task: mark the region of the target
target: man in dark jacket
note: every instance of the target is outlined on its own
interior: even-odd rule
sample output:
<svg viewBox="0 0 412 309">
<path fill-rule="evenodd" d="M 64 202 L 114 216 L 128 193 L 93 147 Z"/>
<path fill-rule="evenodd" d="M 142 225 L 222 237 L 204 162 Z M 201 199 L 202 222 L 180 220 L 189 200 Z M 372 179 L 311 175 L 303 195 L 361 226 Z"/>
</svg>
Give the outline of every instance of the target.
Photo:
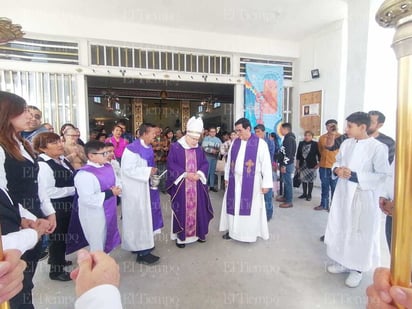
<svg viewBox="0 0 412 309">
<path fill-rule="evenodd" d="M 291 131 L 291 123 L 283 123 L 280 130 L 282 135 L 284 136 L 283 142 L 280 150 L 282 154 L 283 158 L 280 162 L 280 171 L 283 175 L 284 189 L 284 195 L 282 198 L 278 198 L 277 201 L 283 202 L 278 206 L 281 208 L 288 208 L 293 207 L 292 201 L 293 199 L 292 174 L 294 172 L 295 168 L 294 162 L 296 150 L 296 139 L 295 135 Z"/>
</svg>

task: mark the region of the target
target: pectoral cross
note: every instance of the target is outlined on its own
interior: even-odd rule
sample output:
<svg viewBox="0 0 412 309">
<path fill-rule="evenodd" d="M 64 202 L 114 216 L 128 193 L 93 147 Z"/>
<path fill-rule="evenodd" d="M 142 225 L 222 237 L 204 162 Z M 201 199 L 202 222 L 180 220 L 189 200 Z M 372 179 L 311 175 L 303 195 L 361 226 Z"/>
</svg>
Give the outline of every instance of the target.
<svg viewBox="0 0 412 309">
<path fill-rule="evenodd" d="M 250 158 L 245 164 L 247 167 L 246 173 L 247 172 L 249 174 L 251 173 L 252 169 L 252 168 L 255 164 L 254 163 Z"/>
</svg>

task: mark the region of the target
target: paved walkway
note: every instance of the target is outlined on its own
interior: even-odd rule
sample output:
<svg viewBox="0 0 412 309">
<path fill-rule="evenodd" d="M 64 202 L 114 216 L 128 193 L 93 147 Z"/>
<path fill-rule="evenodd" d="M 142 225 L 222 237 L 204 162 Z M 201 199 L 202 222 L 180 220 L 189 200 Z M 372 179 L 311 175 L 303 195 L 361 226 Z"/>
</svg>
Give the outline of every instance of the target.
<svg viewBox="0 0 412 309">
<path fill-rule="evenodd" d="M 324 211 L 314 211 L 313 207 L 319 204 L 320 189 L 315 188 L 312 201 L 308 202 L 297 199 L 301 192 L 295 191 L 294 208 L 279 209 L 275 203 L 274 219 L 269 222 L 270 238 L 267 242 L 260 239 L 255 243 L 249 244 L 222 239 L 218 228 L 223 191 L 210 193 L 216 216 L 211 223 L 209 236 L 206 243 L 194 243 L 181 250 L 169 239 L 170 227 L 170 203 L 168 195 L 161 194 L 163 205 L 165 226 L 161 235 L 157 235 L 155 254 L 161 256 L 161 262 L 153 266 L 143 266 L 135 262 L 135 255 L 119 249 L 111 254 L 119 262 L 121 273 L 121 290 L 124 308 L 183 308 L 188 309 L 241 308 L 286 308 L 290 309 L 335 308 L 365 308 L 366 301 L 365 290 L 371 280 L 372 272 L 366 273 L 359 288 L 347 288 L 344 284 L 345 274 L 334 275 L 327 273 L 326 267 L 330 261 L 326 257 L 324 244 L 318 240 L 324 231 L 328 213 Z M 34 298 L 37 309 L 50 308 L 73 308 L 74 298 L 73 283 L 54 282 L 48 279 L 48 264 L 43 260 L 39 265 L 35 280 Z M 382 254 L 382 265 L 388 265 L 389 261 L 386 243 L 381 232 Z"/>
</svg>

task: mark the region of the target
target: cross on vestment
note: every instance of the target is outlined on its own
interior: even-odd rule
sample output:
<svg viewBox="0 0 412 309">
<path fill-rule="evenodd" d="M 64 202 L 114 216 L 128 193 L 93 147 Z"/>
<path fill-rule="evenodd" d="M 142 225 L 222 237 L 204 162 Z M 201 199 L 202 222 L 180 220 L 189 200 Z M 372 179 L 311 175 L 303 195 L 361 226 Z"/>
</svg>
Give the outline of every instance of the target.
<svg viewBox="0 0 412 309">
<path fill-rule="evenodd" d="M 252 170 L 252 168 L 255 164 L 254 163 L 250 158 L 245 164 L 247 167 L 247 171 L 246 169 L 247 174 L 250 174 Z"/>
</svg>

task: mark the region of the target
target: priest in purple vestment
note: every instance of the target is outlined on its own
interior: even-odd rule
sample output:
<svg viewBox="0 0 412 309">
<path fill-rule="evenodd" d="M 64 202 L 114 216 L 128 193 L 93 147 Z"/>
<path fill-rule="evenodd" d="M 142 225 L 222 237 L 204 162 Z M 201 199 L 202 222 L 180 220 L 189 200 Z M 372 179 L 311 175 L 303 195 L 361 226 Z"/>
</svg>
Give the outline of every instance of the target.
<svg viewBox="0 0 412 309">
<path fill-rule="evenodd" d="M 233 239 L 245 242 L 255 242 L 258 236 L 266 240 L 269 236 L 264 196 L 272 186 L 272 170 L 270 157 L 267 143 L 262 139 L 251 133 L 251 128 L 250 121 L 245 118 L 240 118 L 235 124 L 235 130 L 240 138 L 233 141 L 228 152 L 227 163 L 225 169 L 225 181 L 227 190 L 223 199 L 219 231 L 228 231 L 223 236 L 224 239 Z"/>
<path fill-rule="evenodd" d="M 184 248 L 186 244 L 194 242 L 205 242 L 208 231 L 209 222 L 213 217 L 213 210 L 208 193 L 207 181 L 208 163 L 204 151 L 199 145 L 199 139 L 203 130 L 203 122 L 201 118 L 192 117 L 188 122 L 186 135 L 181 138 L 170 146 L 169 154 L 167 160 L 167 166 L 168 174 L 166 183 L 167 191 L 171 197 L 171 205 L 173 214 L 172 219 L 172 227 L 171 236 L 172 240 L 176 240 L 177 247 Z"/>
</svg>

